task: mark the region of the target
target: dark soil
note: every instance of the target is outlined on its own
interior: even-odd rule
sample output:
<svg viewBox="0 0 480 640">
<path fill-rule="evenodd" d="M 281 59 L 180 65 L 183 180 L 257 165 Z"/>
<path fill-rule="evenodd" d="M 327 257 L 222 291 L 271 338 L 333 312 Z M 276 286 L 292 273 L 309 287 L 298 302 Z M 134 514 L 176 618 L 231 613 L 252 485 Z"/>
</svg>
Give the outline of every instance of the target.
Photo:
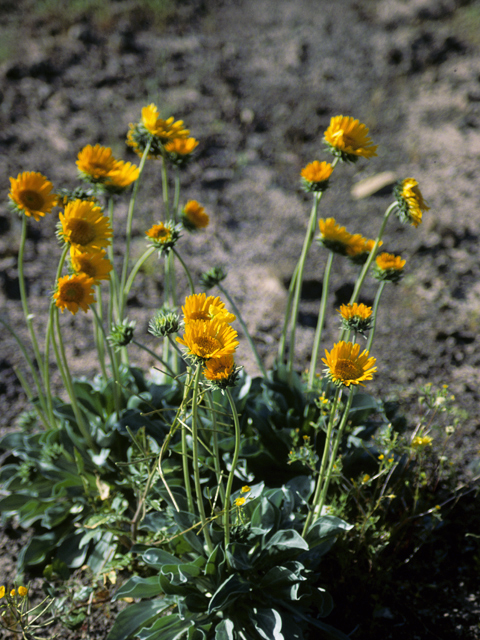
<svg viewBox="0 0 480 640">
<path fill-rule="evenodd" d="M 227 287 L 235 298 L 268 365 L 275 358 L 289 278 L 301 249 L 311 203 L 299 187 L 299 172 L 309 161 L 327 159 L 322 148 L 323 133 L 332 115 L 351 115 L 368 124 L 379 157 L 341 168 L 321 204 L 321 216 L 333 216 L 351 231 L 374 237 L 391 198 L 389 189 L 355 200 L 353 188 L 364 179 L 388 170 L 400 178 L 415 176 L 431 208 L 418 230 L 392 219 L 384 236 L 384 248 L 408 259 L 404 281 L 385 290 L 374 346 L 380 373 L 369 389 L 383 397 L 399 397 L 408 412 L 421 383 L 447 384 L 469 416 L 454 435 L 448 456 L 465 471 L 479 455 L 480 423 L 478 419 L 480 294 L 478 179 L 480 152 L 480 3 L 463 0 L 187 0 L 157 15 L 125 0 L 108 3 L 109 11 L 76 13 L 68 1 L 57 11 L 38 10 L 29 0 L 2 1 L 0 85 L 0 170 L 4 186 L 4 203 L 0 208 L 0 296 L 3 312 L 25 340 L 16 263 L 20 224 L 7 208 L 8 177 L 24 171 L 41 171 L 58 186 L 76 186 L 76 153 L 87 144 L 108 144 L 119 158 L 138 161 L 124 143 L 128 123 L 138 121 L 142 107 L 154 101 L 164 113 L 183 119 L 200 144 L 196 160 L 185 173 L 182 198 L 200 200 L 213 219 L 207 233 L 182 239 L 181 251 L 196 275 L 215 264 L 228 268 Z M 353 606 L 342 630 L 362 638 L 478 638 L 478 548 L 462 529 L 427 550 L 431 569 L 400 576 L 395 598 L 382 600 L 375 609 Z M 56 221 L 53 216 L 30 224 L 25 267 L 32 307 L 39 327 L 43 324 L 59 255 L 54 234 Z M 297 368 L 307 367 L 321 293 L 325 253 L 314 246 L 308 260 L 297 350 Z M 13 369 L 23 366 L 21 352 L 5 330 L 0 333 L 0 387 L 3 429 L 10 429 L 27 403 Z M 154 349 L 154 339 L 146 333 L 149 318 L 162 302 L 161 273 L 152 261 L 129 300 L 129 316 L 137 321 L 137 334 Z M 92 375 L 97 369 L 87 316 L 62 318 L 75 373 Z M 142 251 L 144 230 L 161 217 L 159 166 L 152 162 L 147 169 L 135 222 L 134 252 Z M 329 348 L 338 335 L 333 310 L 348 299 L 357 273 L 350 264 L 335 260 L 324 345 Z M 238 358 L 252 374 L 257 370 L 243 339 Z M 377 285 L 368 281 L 361 300 L 372 303 Z M 62 638 L 102 638 L 105 631 L 95 630 Z M 454 510 L 448 531 L 456 531 L 455 520 L 467 517 Z M 117 208 L 119 221 L 124 221 L 127 207 L 122 199 Z M 3 559 L 4 575 L 12 571 L 12 555 Z M 475 506 L 473 498 L 463 507 L 472 519 Z M 336 599 L 338 616 L 345 622 L 341 597 Z M 152 365 L 138 354 L 139 364 Z"/>
</svg>

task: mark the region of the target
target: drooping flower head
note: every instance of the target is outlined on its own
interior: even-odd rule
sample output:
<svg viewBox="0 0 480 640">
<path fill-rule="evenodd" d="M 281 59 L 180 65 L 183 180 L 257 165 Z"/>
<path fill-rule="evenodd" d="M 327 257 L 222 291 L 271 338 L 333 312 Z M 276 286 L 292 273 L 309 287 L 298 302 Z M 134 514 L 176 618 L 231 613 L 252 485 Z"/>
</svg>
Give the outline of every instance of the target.
<svg viewBox="0 0 480 640">
<path fill-rule="evenodd" d="M 146 235 L 152 242 L 152 246 L 158 249 L 161 253 L 168 254 L 170 250 L 174 247 L 181 235 L 180 231 L 180 227 L 176 225 L 173 222 L 169 221 L 165 223 L 160 222 L 152 226 L 146 233 Z"/>
<path fill-rule="evenodd" d="M 88 253 L 99 251 L 111 244 L 112 229 L 108 217 L 104 216 L 101 208 L 92 202 L 83 200 L 76 200 L 67 204 L 65 208 L 64 213 L 60 213 L 60 221 L 59 228 L 57 233 L 60 238 L 71 245 L 76 251 Z"/>
<path fill-rule="evenodd" d="M 352 303 L 354 304 L 341 305 L 340 309 L 338 310 L 341 316 L 342 323 L 342 327 L 348 330 L 354 330 L 352 331 L 363 333 L 371 328 L 372 318 L 372 308 L 362 303 Z"/>
<path fill-rule="evenodd" d="M 75 273 L 83 273 L 94 280 L 94 284 L 98 284 L 102 280 L 110 280 L 110 272 L 113 267 L 111 261 L 106 257 L 106 253 L 104 250 L 92 253 L 80 253 L 72 249 L 71 252 L 71 261 L 72 267 Z"/>
<path fill-rule="evenodd" d="M 369 351 L 363 351 L 360 355 L 360 346 L 358 343 L 354 344 L 350 342 L 341 341 L 334 345 L 333 349 L 329 352 L 325 350 L 326 357 L 321 359 L 327 366 L 325 372 L 335 385 L 343 385 L 347 387 L 351 385 L 359 385 L 364 386 L 363 381 L 371 380 L 377 369 L 375 365 L 376 359 L 369 356 Z"/>
<path fill-rule="evenodd" d="M 397 216 L 402 223 L 409 223 L 415 227 L 421 225 L 423 212 L 427 212 L 430 208 L 425 201 L 419 188 L 418 183 L 414 178 L 407 178 L 398 182 L 394 189 L 394 195 L 397 201 L 398 207 L 396 211 Z"/>
<path fill-rule="evenodd" d="M 343 161 L 356 162 L 360 156 L 368 159 L 377 155 L 376 152 L 378 145 L 373 145 L 371 140 L 368 135 L 369 129 L 353 117 L 340 115 L 331 118 L 330 124 L 324 134 L 324 141 L 333 155 L 340 158 Z"/>
<path fill-rule="evenodd" d="M 120 193 L 127 189 L 130 185 L 138 179 L 139 175 L 139 168 L 135 165 L 129 162 L 118 160 L 115 163 L 112 169 L 107 174 L 104 184 L 106 190 L 112 193 Z"/>
<path fill-rule="evenodd" d="M 346 254 L 353 263 L 361 265 L 365 263 L 375 244 L 375 240 L 365 238 L 360 234 L 353 234 L 348 243 L 346 250 Z M 381 240 L 378 245 L 380 247 L 383 243 Z"/>
<path fill-rule="evenodd" d="M 193 321 L 200 320 L 209 321 L 215 319 L 228 323 L 233 322 L 236 318 L 234 314 L 229 313 L 224 304 L 220 299 L 220 297 L 208 296 L 204 293 L 193 294 L 185 298 L 185 305 L 181 307 L 184 314 L 184 323 L 187 324 Z"/>
<path fill-rule="evenodd" d="M 321 218 L 319 221 L 320 234 L 318 241 L 321 245 L 333 252 L 342 255 L 347 255 L 347 251 L 352 235 L 343 227 L 336 223 L 334 217 L 325 219 Z"/>
<path fill-rule="evenodd" d="M 108 174 L 114 167 L 116 161 L 110 147 L 106 147 L 96 144 L 95 146 L 87 145 L 79 152 L 76 163 L 81 177 L 89 182 L 101 182 L 105 181 Z"/>
<path fill-rule="evenodd" d="M 378 279 L 393 282 L 397 282 L 402 278 L 404 273 L 403 270 L 406 263 L 406 260 L 398 256 L 384 252 L 376 257 L 373 273 L 374 277 Z"/>
<path fill-rule="evenodd" d="M 23 172 L 18 175 L 16 179 L 10 177 L 10 182 L 11 186 L 9 194 L 10 203 L 17 212 L 28 217 L 33 217 L 37 221 L 47 213 L 50 213 L 58 201 L 56 194 L 52 193 L 53 185 L 47 178 L 40 173 L 36 172 Z"/>
<path fill-rule="evenodd" d="M 190 231 L 197 231 L 208 226 L 209 222 L 209 217 L 204 208 L 196 200 L 189 200 L 186 204 L 182 211 L 181 216 L 182 223 L 185 228 Z"/>
<path fill-rule="evenodd" d="M 230 325 L 223 321 L 215 319 L 210 321 L 200 320 L 192 321 L 185 325 L 185 332 L 183 338 L 177 337 L 176 340 L 187 348 L 187 355 L 193 356 L 198 360 L 204 362 L 212 358 L 219 358 L 223 356 L 232 355 L 239 343 L 237 339 L 237 333 Z"/>
<path fill-rule="evenodd" d="M 203 373 L 204 377 L 216 388 L 224 389 L 228 387 L 234 386 L 238 375 L 238 370 L 236 369 L 233 355 L 220 356 L 222 357 L 211 358 L 207 361 Z"/>
<path fill-rule="evenodd" d="M 194 151 L 199 143 L 194 137 L 184 138 L 179 138 L 177 137 L 165 144 L 165 151 L 167 154 L 167 158 L 171 164 L 180 168 L 186 166 L 192 157 Z"/>
<path fill-rule="evenodd" d="M 308 192 L 323 192 L 329 187 L 329 179 L 333 171 L 333 168 L 331 164 L 324 161 L 320 162 L 316 160 L 304 167 L 301 172 L 301 179 L 303 188 Z"/>
<path fill-rule="evenodd" d="M 83 273 L 77 274 L 64 276 L 59 279 L 57 289 L 54 296 L 56 306 L 60 308 L 62 312 L 67 308 L 72 314 L 76 314 L 80 308 L 86 313 L 90 305 L 95 302 L 94 291 L 94 280 Z"/>
</svg>

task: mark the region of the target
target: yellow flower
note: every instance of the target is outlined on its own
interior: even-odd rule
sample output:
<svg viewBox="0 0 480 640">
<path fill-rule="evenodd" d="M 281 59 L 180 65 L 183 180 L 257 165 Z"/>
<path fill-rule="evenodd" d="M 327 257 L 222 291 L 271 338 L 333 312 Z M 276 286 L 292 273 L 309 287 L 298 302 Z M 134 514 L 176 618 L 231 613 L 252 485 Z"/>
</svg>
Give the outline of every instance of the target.
<svg viewBox="0 0 480 640">
<path fill-rule="evenodd" d="M 111 261 L 106 257 L 106 252 L 104 251 L 91 253 L 79 253 L 71 249 L 71 261 L 73 269 L 77 273 L 81 272 L 94 280 L 95 284 L 97 284 L 102 280 L 110 280 L 110 271 L 113 269 Z"/>
<path fill-rule="evenodd" d="M 9 196 L 12 206 L 18 213 L 26 215 L 28 217 L 32 216 L 37 221 L 47 213 L 51 212 L 53 207 L 57 204 L 58 200 L 56 195 L 52 193 L 53 185 L 47 178 L 40 173 L 36 172 L 24 172 L 18 175 L 16 179 L 10 178 L 11 186 Z"/>
<path fill-rule="evenodd" d="M 139 178 L 139 168 L 135 165 L 129 162 L 119 160 L 115 162 L 113 168 L 108 173 L 106 177 L 105 186 L 106 189 L 115 193 L 119 193 L 126 189 Z"/>
<path fill-rule="evenodd" d="M 234 502 L 235 506 L 240 507 L 244 505 L 246 501 L 246 499 L 242 497 L 238 497 L 240 498 L 236 498 Z"/>
<path fill-rule="evenodd" d="M 375 244 L 375 240 L 365 238 L 360 234 L 353 234 L 351 237 L 346 250 L 346 254 L 354 264 L 363 264 L 365 263 Z M 380 241 L 378 246 L 380 247 L 384 242 Z"/>
<path fill-rule="evenodd" d="M 80 308 L 86 313 L 90 305 L 95 301 L 93 288 L 94 284 L 94 279 L 89 277 L 83 273 L 69 275 L 59 278 L 57 290 L 53 296 L 56 306 L 60 308 L 62 312 L 67 308 L 72 314 L 76 314 Z"/>
<path fill-rule="evenodd" d="M 384 280 L 394 282 L 398 282 L 403 276 L 403 270 L 406 263 L 406 260 L 398 256 L 384 252 L 376 257 L 373 273 L 376 278 L 380 280 Z"/>
<path fill-rule="evenodd" d="M 372 308 L 362 303 L 354 303 L 352 304 L 342 305 L 338 310 L 342 319 L 342 325 L 344 328 L 363 333 L 371 328 L 372 314 Z"/>
<path fill-rule="evenodd" d="M 21 586 L 18 587 L 18 592 L 19 596 L 24 597 L 27 595 L 28 591 L 29 590 L 25 587 Z"/>
<path fill-rule="evenodd" d="M 208 360 L 211 358 L 219 358 L 223 356 L 232 355 L 239 343 L 236 339 L 238 334 L 229 324 L 215 319 L 210 321 L 196 320 L 189 322 L 185 326 L 185 332 L 183 338 L 177 337 L 177 341 L 187 347 L 190 356 L 195 356 L 202 360 Z"/>
<path fill-rule="evenodd" d="M 197 320 L 203 320 L 208 321 L 214 319 L 228 323 L 232 322 L 236 319 L 234 315 L 230 313 L 225 309 L 225 305 L 220 299 L 220 297 L 208 296 L 204 293 L 199 294 L 192 294 L 185 299 L 185 304 L 182 308 L 184 315 L 184 320 L 185 324 Z"/>
<path fill-rule="evenodd" d="M 195 200 L 189 200 L 183 209 L 181 218 L 183 225 L 187 230 L 194 231 L 207 227 L 209 223 L 209 216 L 205 213 L 205 209 Z"/>
<path fill-rule="evenodd" d="M 352 117 L 339 115 L 331 118 L 330 124 L 324 134 L 324 140 L 333 154 L 344 161 L 355 162 L 359 157 L 370 158 L 377 155 L 376 150 L 378 145 L 373 145 L 371 140 L 368 136 L 369 130 L 366 126 Z"/>
<path fill-rule="evenodd" d="M 116 161 L 112 153 L 111 148 L 102 146 L 98 144 L 94 146 L 89 144 L 82 149 L 78 155 L 76 164 L 82 177 L 92 182 L 101 182 L 105 181 L 110 171 L 114 169 Z"/>
<path fill-rule="evenodd" d="M 426 447 L 426 446 L 431 444 L 433 440 L 433 438 L 429 436 L 416 436 L 412 441 L 412 447 L 415 448 L 421 448 Z"/>
<path fill-rule="evenodd" d="M 158 108 L 153 103 L 142 109 L 142 123 L 149 133 L 157 137 L 164 144 L 176 138 L 188 138 L 190 131 L 184 128 L 184 124 L 183 121 L 177 121 L 176 123 L 173 116 L 165 120 L 159 117 Z"/>
<path fill-rule="evenodd" d="M 232 386 L 230 383 L 235 381 L 236 378 L 235 373 L 235 364 L 233 355 L 226 355 L 221 357 L 211 358 L 206 361 L 206 366 L 203 372 L 206 379 L 212 382 L 219 383 L 221 387 Z"/>
<path fill-rule="evenodd" d="M 10 591 L 10 595 L 12 598 L 15 597 L 16 593 L 16 591 L 17 590 L 13 589 Z"/>
<path fill-rule="evenodd" d="M 0 586 L 0 599 L 4 597 L 5 597 L 5 586 Z"/>
<path fill-rule="evenodd" d="M 195 138 L 191 137 L 187 138 L 176 138 L 165 144 L 165 149 L 169 161 L 176 166 L 180 168 L 184 167 L 190 160 L 193 152 L 199 144 Z"/>
<path fill-rule="evenodd" d="M 327 366 L 326 372 L 334 384 L 347 386 L 360 384 L 363 387 L 362 381 L 371 380 L 377 369 L 375 365 L 376 359 L 369 356 L 369 351 L 364 351 L 360 354 L 360 345 L 349 342 L 341 341 L 334 345 L 333 349 L 329 352 L 325 350 L 326 358 L 321 359 Z"/>
<path fill-rule="evenodd" d="M 331 251 L 342 255 L 346 255 L 347 249 L 352 236 L 345 228 L 336 223 L 334 217 L 325 219 L 321 218 L 319 221 L 320 236 L 318 240 L 320 244 Z"/>
<path fill-rule="evenodd" d="M 378 458 L 381 462 L 384 458 L 384 454 L 380 454 L 378 457 Z"/>
<path fill-rule="evenodd" d="M 430 208 L 425 201 L 419 188 L 418 183 L 414 178 L 407 178 L 398 182 L 394 189 L 394 194 L 396 198 L 398 207 L 396 211 L 397 215 L 401 222 L 412 224 L 415 228 L 421 224 L 423 212 L 429 210 Z"/>
<path fill-rule="evenodd" d="M 326 190 L 328 187 L 328 181 L 333 171 L 333 168 L 331 164 L 324 161 L 320 162 L 316 160 L 304 167 L 301 172 L 302 183 L 306 191 L 311 192 L 320 192 Z"/>
<path fill-rule="evenodd" d="M 58 236 L 68 243 L 76 250 L 80 252 L 92 252 L 99 251 L 103 248 L 111 244 L 112 231 L 109 219 L 103 215 L 101 208 L 89 201 L 80 200 L 76 200 L 67 204 L 65 208 L 64 214 L 60 214 L 60 226 Z"/>
<path fill-rule="evenodd" d="M 366 474 L 365 474 L 362 479 L 362 483 L 365 484 L 370 480 L 370 475 Z"/>
<path fill-rule="evenodd" d="M 249 493 L 251 491 L 251 487 L 247 485 L 246 485 L 241 488 L 241 493 Z"/>
<path fill-rule="evenodd" d="M 166 224 L 160 222 L 157 224 L 152 226 L 146 233 L 147 237 L 152 240 L 152 245 L 161 251 L 160 252 L 168 253 L 175 245 L 180 236 L 179 228 L 171 222 L 167 222 Z"/>
</svg>

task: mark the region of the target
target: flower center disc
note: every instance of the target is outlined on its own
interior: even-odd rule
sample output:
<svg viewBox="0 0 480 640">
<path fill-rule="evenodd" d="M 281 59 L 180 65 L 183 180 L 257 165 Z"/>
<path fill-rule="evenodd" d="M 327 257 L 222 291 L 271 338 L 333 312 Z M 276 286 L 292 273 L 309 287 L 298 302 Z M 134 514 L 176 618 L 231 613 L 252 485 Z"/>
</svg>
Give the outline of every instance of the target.
<svg viewBox="0 0 480 640">
<path fill-rule="evenodd" d="M 70 231 L 70 242 L 85 246 L 96 238 L 95 230 L 91 224 L 87 221 L 80 219 L 73 219 L 68 222 L 68 227 Z"/>
<path fill-rule="evenodd" d="M 67 288 L 62 292 L 64 299 L 70 302 L 80 302 L 83 297 L 83 290 L 81 286 L 69 284 Z"/>
<path fill-rule="evenodd" d="M 221 345 L 219 341 L 212 337 L 208 336 L 203 336 L 195 339 L 195 344 L 197 348 L 199 357 L 207 357 L 211 354 L 215 352 Z"/>
<path fill-rule="evenodd" d="M 335 369 L 335 376 L 342 381 L 355 380 L 359 378 L 363 372 L 357 364 L 351 360 L 345 359 L 339 359 L 336 364 Z"/>
<path fill-rule="evenodd" d="M 80 272 L 84 273 L 90 277 L 95 278 L 96 276 L 96 270 L 92 263 L 87 260 L 79 260 L 78 263 L 80 267 Z"/>
<path fill-rule="evenodd" d="M 44 200 L 42 196 L 36 191 L 30 190 L 23 190 L 20 194 L 20 198 L 23 204 L 30 209 L 37 211 L 41 210 L 41 209 L 44 204 Z"/>
</svg>

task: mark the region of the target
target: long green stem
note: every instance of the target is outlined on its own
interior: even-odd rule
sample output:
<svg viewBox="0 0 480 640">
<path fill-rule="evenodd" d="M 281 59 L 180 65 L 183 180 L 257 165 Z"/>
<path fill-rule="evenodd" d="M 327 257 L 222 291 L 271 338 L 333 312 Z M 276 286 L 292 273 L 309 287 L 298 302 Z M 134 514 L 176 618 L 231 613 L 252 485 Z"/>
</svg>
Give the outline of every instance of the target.
<svg viewBox="0 0 480 640">
<path fill-rule="evenodd" d="M 174 379 L 176 375 L 166 362 L 152 350 L 147 347 L 134 339 L 131 342 L 141 349 L 148 353 L 157 360 L 164 366 L 167 371 L 168 375 L 173 379 Z"/>
<path fill-rule="evenodd" d="M 175 189 L 174 192 L 173 215 L 174 222 L 176 223 L 178 218 L 178 211 L 180 195 L 180 174 L 178 169 L 176 169 L 174 175 L 174 185 Z"/>
<path fill-rule="evenodd" d="M 155 251 L 155 247 L 149 247 L 142 255 L 137 261 L 131 271 L 123 291 L 123 294 L 127 300 L 127 298 L 132 286 L 136 276 L 143 265 L 146 261 Z"/>
<path fill-rule="evenodd" d="M 235 434 L 235 445 L 231 468 L 229 474 L 225 496 L 225 511 L 224 534 L 224 543 L 226 548 L 230 540 L 230 498 L 237 464 L 240 452 L 240 435 L 241 437 L 240 427 L 237 410 L 229 389 L 227 388 L 225 391 L 227 398 L 229 402 L 234 422 Z"/>
<path fill-rule="evenodd" d="M 279 342 L 279 346 L 277 360 L 279 364 L 283 363 L 285 359 L 285 355 L 289 322 L 293 298 L 295 291 L 297 274 L 298 272 L 298 263 L 295 267 L 290 283 L 289 288 L 282 332 Z"/>
<path fill-rule="evenodd" d="M 124 292 L 127 279 L 128 266 L 130 257 L 131 233 L 135 204 L 140 181 L 152 142 L 149 140 L 143 153 L 139 167 L 139 176 L 135 182 L 129 205 L 127 217 L 125 253 L 123 263 L 120 289 L 119 294 L 119 313 L 118 322 L 122 322 L 123 318 L 126 301 L 126 297 L 123 292 Z"/>
<path fill-rule="evenodd" d="M 114 262 L 113 243 L 110 243 L 107 249 L 107 254 L 112 265 L 112 269 L 109 280 L 109 288 L 110 294 L 108 312 L 108 326 L 112 327 L 114 316 L 120 323 L 120 310 L 119 306 L 120 302 L 120 296 L 119 289 L 120 285 Z M 113 231 L 113 220 L 114 202 L 113 197 L 110 197 L 108 201 L 108 208 L 110 224 Z"/>
<path fill-rule="evenodd" d="M 182 453 L 182 462 L 184 481 L 187 498 L 188 512 L 193 513 L 194 511 L 193 495 L 191 487 L 189 466 L 188 463 L 188 455 L 187 432 L 185 425 L 182 425 L 181 435 Z M 184 412 L 187 405 L 187 400 L 191 389 L 192 383 L 191 369 L 189 368 L 187 372 L 187 376 L 184 389 L 184 394 L 182 404 L 180 409 Z"/>
<path fill-rule="evenodd" d="M 327 466 L 328 457 L 331 450 L 331 443 L 332 433 L 335 421 L 341 390 L 340 388 L 337 388 L 331 408 L 329 418 L 321 464 L 316 483 L 316 487 L 314 495 L 312 508 L 309 512 L 306 519 L 302 535 L 305 535 L 311 525 L 313 517 L 319 513 L 317 506 L 319 501 L 325 477 L 325 473 Z"/>
<path fill-rule="evenodd" d="M 117 359 L 116 356 L 107 339 L 106 332 L 94 306 L 91 307 L 93 311 L 97 325 L 102 333 L 103 341 L 109 355 L 111 365 L 113 380 L 113 393 L 114 405 L 117 416 L 119 420 L 121 408 L 119 393 L 120 378 Z"/>
<path fill-rule="evenodd" d="M 94 327 L 94 333 L 96 346 L 101 370 L 104 381 L 105 384 L 108 378 L 105 365 L 105 354 L 103 341 L 103 337 L 100 330 L 99 323 L 95 320 Z M 97 307 L 99 322 L 103 327 L 103 304 L 102 300 L 101 289 L 99 285 L 96 286 L 97 301 L 96 303 Z"/>
<path fill-rule="evenodd" d="M 217 285 L 219 289 L 222 293 L 227 299 L 233 311 L 241 325 L 245 335 L 248 341 L 258 366 L 261 372 L 263 377 L 266 378 L 267 374 L 265 367 L 259 355 L 255 345 L 241 314 L 233 299 L 222 285 L 219 282 Z"/>
<path fill-rule="evenodd" d="M 195 489 L 197 500 L 197 505 L 209 554 L 213 552 L 213 546 L 208 527 L 207 522 L 200 479 L 200 474 L 198 454 L 198 426 L 199 422 L 198 415 L 198 402 L 199 380 L 202 366 L 199 362 L 196 367 L 193 384 L 192 411 L 192 445 L 193 465 Z"/>
<path fill-rule="evenodd" d="M 377 291 L 372 311 L 372 325 L 370 330 L 366 348 L 367 351 L 370 351 L 374 336 L 376 326 L 378 309 L 381 296 L 385 287 L 386 281 L 381 281 L 380 285 Z"/>
<path fill-rule="evenodd" d="M 293 371 L 295 352 L 295 341 L 302 285 L 306 259 L 313 240 L 317 224 L 318 205 L 323 193 L 315 193 L 309 222 L 300 258 L 299 260 L 293 301 L 292 312 L 290 320 L 290 338 L 289 349 L 288 368 L 290 383 L 293 375 Z"/>
<path fill-rule="evenodd" d="M 329 284 L 333 260 L 334 256 L 334 252 L 330 250 L 326 265 L 322 289 L 322 293 L 319 316 L 318 318 L 311 358 L 308 383 L 309 388 L 312 388 L 314 382 L 319 351 L 326 312 Z"/>
<path fill-rule="evenodd" d="M 211 394 L 207 391 L 206 396 L 207 402 L 209 406 L 212 423 L 214 458 L 214 464 L 217 480 L 217 485 L 219 489 L 223 508 L 226 509 L 227 507 L 225 500 L 226 496 L 222 478 L 223 474 L 221 467 L 220 455 L 219 450 L 218 443 L 217 420 L 216 412 Z"/>
<path fill-rule="evenodd" d="M 189 269 L 184 261 L 174 247 L 172 250 L 176 257 L 178 259 L 182 266 L 184 270 L 188 280 L 190 289 L 192 296 L 195 292 L 195 288 L 191 274 Z"/>
<path fill-rule="evenodd" d="M 163 200 L 165 211 L 165 220 L 168 221 L 170 220 L 170 207 L 168 186 L 168 182 L 167 161 L 166 154 L 162 149 L 162 166 L 161 170 L 162 180 L 162 190 Z"/>
</svg>

